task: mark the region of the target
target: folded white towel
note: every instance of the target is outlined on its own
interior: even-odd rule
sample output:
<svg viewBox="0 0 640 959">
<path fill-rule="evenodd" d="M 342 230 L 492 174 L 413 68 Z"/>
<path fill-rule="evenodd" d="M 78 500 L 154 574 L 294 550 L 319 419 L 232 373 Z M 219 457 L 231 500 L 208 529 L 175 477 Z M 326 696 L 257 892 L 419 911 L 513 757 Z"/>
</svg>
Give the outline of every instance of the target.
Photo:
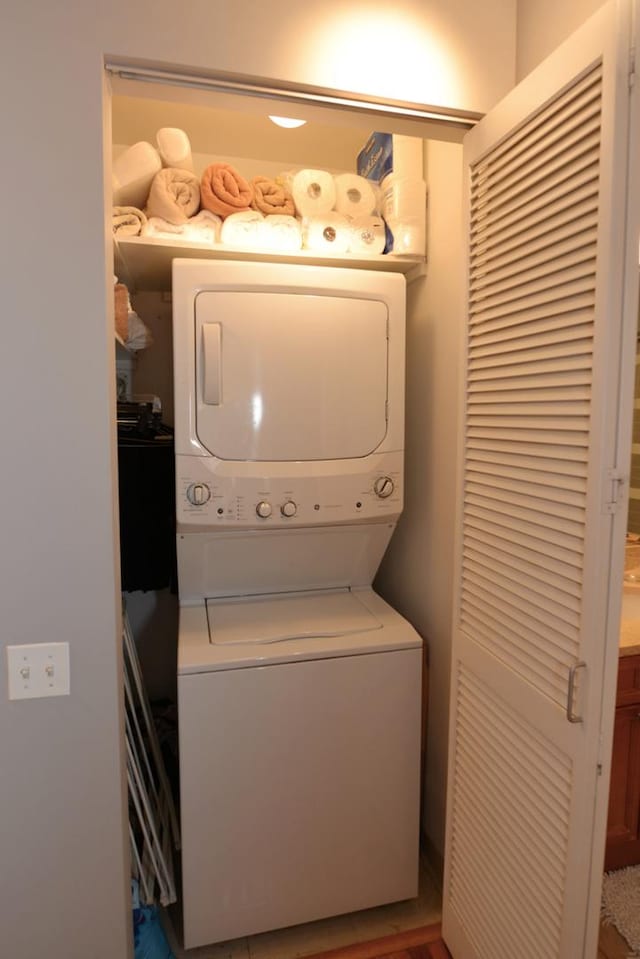
<svg viewBox="0 0 640 959">
<path fill-rule="evenodd" d="M 142 230 L 142 236 L 149 237 L 167 238 L 178 241 L 196 242 L 209 245 L 213 245 L 218 242 L 220 236 L 221 218 L 205 210 L 188 219 L 184 224 L 174 224 L 159 217 L 150 217 Z"/>
<path fill-rule="evenodd" d="M 222 225 L 220 237 L 223 244 L 241 249 L 263 250 L 268 249 L 268 237 L 264 225 L 265 218 L 259 211 L 253 210 L 235 212 L 227 216 Z"/>
</svg>

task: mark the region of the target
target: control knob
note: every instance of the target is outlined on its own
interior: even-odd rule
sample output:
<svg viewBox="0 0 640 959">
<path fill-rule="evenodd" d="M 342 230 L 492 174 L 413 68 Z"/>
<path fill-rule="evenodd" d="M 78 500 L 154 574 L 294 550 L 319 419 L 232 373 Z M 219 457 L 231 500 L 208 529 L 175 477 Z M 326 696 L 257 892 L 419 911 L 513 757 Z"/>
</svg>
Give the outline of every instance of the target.
<svg viewBox="0 0 640 959">
<path fill-rule="evenodd" d="M 256 509 L 256 514 L 261 518 L 265 519 L 269 517 L 272 513 L 272 509 L 271 504 L 265 501 L 262 501 L 257 504 Z"/>
<path fill-rule="evenodd" d="M 296 515 L 297 509 L 297 504 L 290 500 L 281 505 L 281 514 L 285 517 L 292 517 Z"/>
<path fill-rule="evenodd" d="M 381 476 L 376 479 L 374 483 L 374 493 L 380 498 L 388 498 L 394 491 L 394 482 L 389 476 Z"/>
<path fill-rule="evenodd" d="M 187 488 L 186 495 L 189 503 L 195 506 L 202 506 L 206 504 L 211 497 L 211 491 L 208 485 L 204 483 L 193 483 Z"/>
</svg>

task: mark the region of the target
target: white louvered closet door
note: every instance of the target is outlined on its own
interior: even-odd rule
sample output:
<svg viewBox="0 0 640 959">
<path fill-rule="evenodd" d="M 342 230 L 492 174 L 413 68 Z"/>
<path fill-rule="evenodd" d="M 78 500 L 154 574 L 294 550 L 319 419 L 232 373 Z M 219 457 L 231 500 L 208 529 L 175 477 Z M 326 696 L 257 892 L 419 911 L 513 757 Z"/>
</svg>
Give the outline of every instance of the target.
<svg viewBox="0 0 640 959">
<path fill-rule="evenodd" d="M 621 334 L 628 90 L 628 25 L 608 5 L 476 127 L 465 143 L 469 196 L 469 266 L 461 494 L 458 536 L 458 583 L 452 663 L 452 704 L 443 916 L 444 937 L 455 959 L 577 959 L 584 955 L 602 701 L 612 703 L 613 689 L 603 689 L 607 616 L 607 579 L 613 507 L 609 508 L 609 470 L 614 467 Z"/>
</svg>

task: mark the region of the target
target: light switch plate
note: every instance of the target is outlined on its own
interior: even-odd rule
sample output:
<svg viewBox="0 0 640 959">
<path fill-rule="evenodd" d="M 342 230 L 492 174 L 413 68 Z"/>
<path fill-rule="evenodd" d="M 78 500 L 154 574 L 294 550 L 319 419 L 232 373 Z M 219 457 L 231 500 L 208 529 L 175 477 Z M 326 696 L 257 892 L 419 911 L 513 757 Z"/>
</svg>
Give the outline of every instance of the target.
<svg viewBox="0 0 640 959">
<path fill-rule="evenodd" d="M 56 643 L 32 644 L 7 647 L 8 691 L 10 700 L 70 695 L 69 643 Z"/>
</svg>

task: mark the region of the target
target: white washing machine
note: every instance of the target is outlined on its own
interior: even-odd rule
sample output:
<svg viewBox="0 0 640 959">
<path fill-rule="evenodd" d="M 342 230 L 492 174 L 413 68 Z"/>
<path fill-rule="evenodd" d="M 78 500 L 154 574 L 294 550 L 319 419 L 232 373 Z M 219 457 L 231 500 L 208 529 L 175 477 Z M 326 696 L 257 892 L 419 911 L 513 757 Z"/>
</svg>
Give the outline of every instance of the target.
<svg viewBox="0 0 640 959">
<path fill-rule="evenodd" d="M 370 588 L 402 507 L 403 458 L 405 280 L 399 274 L 264 263 L 176 260 L 173 267 L 176 486 L 180 612 L 178 670 L 184 941 L 189 948 L 416 896 L 418 877 L 422 641 L 414 629 Z"/>
</svg>

